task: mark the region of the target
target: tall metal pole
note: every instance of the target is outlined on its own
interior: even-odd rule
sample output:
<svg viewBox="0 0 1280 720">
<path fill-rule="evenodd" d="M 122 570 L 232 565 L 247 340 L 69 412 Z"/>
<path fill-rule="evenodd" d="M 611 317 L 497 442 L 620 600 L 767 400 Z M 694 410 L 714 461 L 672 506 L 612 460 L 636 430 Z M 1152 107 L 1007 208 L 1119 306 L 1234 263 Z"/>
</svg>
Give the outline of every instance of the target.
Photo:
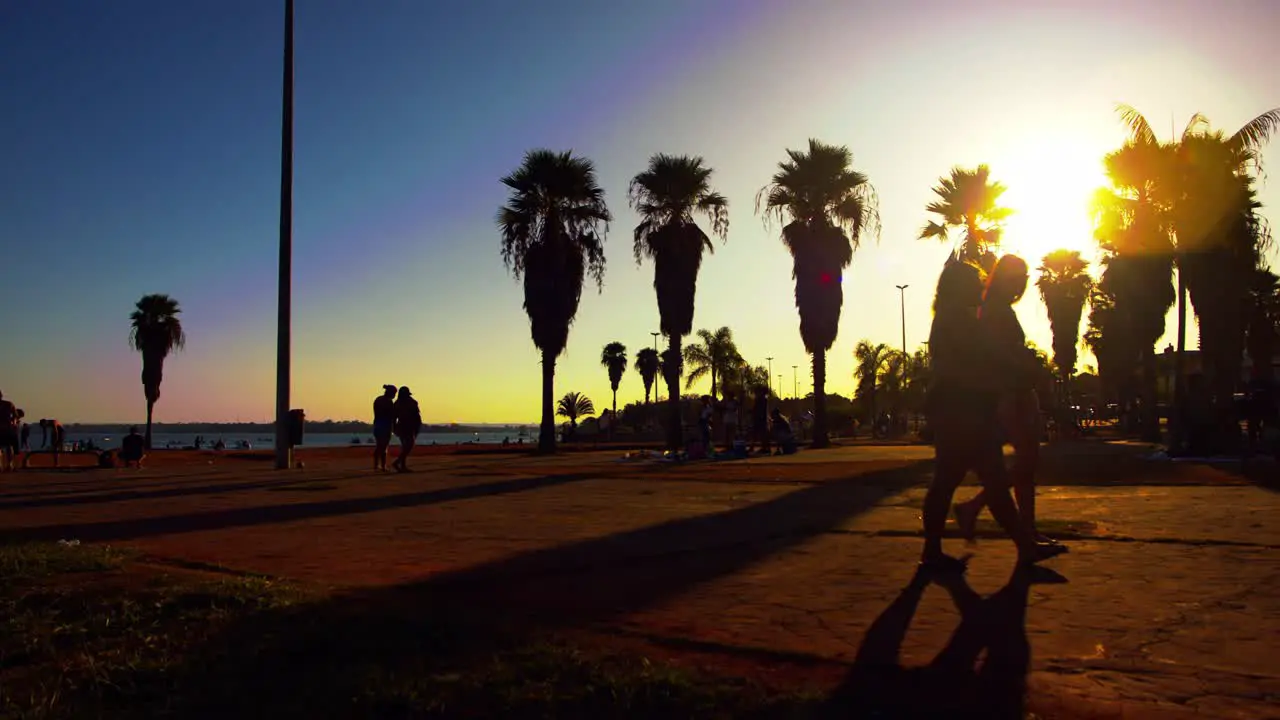
<svg viewBox="0 0 1280 720">
<path fill-rule="evenodd" d="M 277 379 L 275 437 L 275 469 L 287 469 L 293 466 L 288 424 L 290 406 L 291 364 L 291 273 L 293 142 L 293 120 L 294 0 L 285 0 L 285 19 L 282 129 L 278 300 Z"/>
<path fill-rule="evenodd" d="M 768 369 L 769 395 L 773 396 L 772 383 L 772 363 L 773 357 L 766 357 L 768 364 Z"/>
<path fill-rule="evenodd" d="M 655 402 L 661 402 L 661 384 L 664 379 L 665 373 L 659 371 L 659 376 L 655 385 Z M 654 340 L 654 347 L 655 353 L 658 353 L 658 338 L 661 332 L 652 332 L 650 333 Z M 659 353 L 659 368 L 662 369 L 661 356 Z"/>
<path fill-rule="evenodd" d="M 905 331 L 905 290 L 910 286 L 907 284 L 895 286 L 900 292 L 901 332 L 902 330 L 902 372 L 900 397 L 904 396 L 907 390 L 909 365 L 909 357 L 907 347 Z M 904 431 L 908 428 L 904 424 Z M 895 425 L 897 419 L 895 416 Z"/>
<path fill-rule="evenodd" d="M 793 365 L 793 397 L 798 400 L 798 372 L 797 374 L 798 365 Z"/>
</svg>

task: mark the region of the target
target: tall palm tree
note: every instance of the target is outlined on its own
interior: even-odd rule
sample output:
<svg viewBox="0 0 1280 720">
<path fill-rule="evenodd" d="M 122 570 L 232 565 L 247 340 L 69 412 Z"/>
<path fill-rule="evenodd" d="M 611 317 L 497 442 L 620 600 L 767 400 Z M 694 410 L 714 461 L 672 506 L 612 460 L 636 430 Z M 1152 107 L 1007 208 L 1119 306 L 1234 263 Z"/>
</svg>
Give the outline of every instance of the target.
<svg viewBox="0 0 1280 720">
<path fill-rule="evenodd" d="M 1122 148 L 1107 155 L 1104 162 L 1111 187 L 1098 190 L 1094 198 L 1095 236 L 1106 255 L 1103 260 L 1108 269 L 1107 278 L 1118 320 L 1139 350 L 1138 361 L 1142 369 L 1141 395 L 1143 412 L 1142 424 L 1144 439 L 1154 442 L 1161 440 L 1156 403 L 1157 373 L 1155 344 L 1165 332 L 1165 318 L 1176 299 L 1172 278 L 1174 251 L 1171 232 L 1172 226 L 1167 204 L 1162 201 L 1159 186 L 1161 177 L 1167 175 L 1171 156 L 1168 148 L 1143 138 L 1128 141 Z"/>
<path fill-rule="evenodd" d="M 1193 114 L 1179 138 L 1161 146 L 1168 157 L 1155 188 L 1171 220 L 1169 227 L 1175 238 L 1178 313 L 1175 404 L 1181 407 L 1186 324 L 1186 301 L 1189 294 L 1200 322 L 1202 355 L 1206 360 L 1218 401 L 1228 407 L 1238 373 L 1244 333 L 1239 306 L 1247 301 L 1247 278 L 1256 265 L 1261 247 L 1267 243 L 1266 226 L 1255 213 L 1259 207 L 1251 186 L 1252 175 L 1261 171 L 1261 148 L 1280 125 L 1280 107 L 1254 118 L 1231 135 L 1210 130 L 1208 120 L 1200 113 Z M 1148 121 L 1133 107 L 1121 104 L 1116 110 L 1130 131 L 1131 143 L 1152 147 L 1160 146 Z"/>
<path fill-rule="evenodd" d="M 835 343 L 843 300 L 842 276 L 864 234 L 871 231 L 879 233 L 878 199 L 866 175 L 852 168 L 852 155 L 847 147 L 829 145 L 811 138 L 807 151 L 787 149 L 788 159 L 780 164 L 770 183 L 762 188 L 756 199 L 757 213 L 763 211 L 766 227 L 772 218 L 783 224 L 782 239 L 792 255 L 796 305 L 800 316 L 800 332 L 806 351 L 812 355 L 814 386 L 814 447 L 825 447 L 830 443 L 826 430 L 825 353 Z"/>
<path fill-rule="evenodd" d="M 184 347 L 186 338 L 179 316 L 181 311 L 178 301 L 165 294 L 148 294 L 138 300 L 131 315 L 130 345 L 141 354 L 143 362 L 141 376 L 147 408 L 145 443 L 149 450 L 152 445 L 152 426 L 154 405 L 160 397 L 164 362 L 170 353 Z"/>
<path fill-rule="evenodd" d="M 616 403 L 616 394 L 623 376 L 627 368 L 628 361 L 626 347 L 621 343 L 616 341 L 607 344 L 602 350 L 601 363 L 607 370 L 611 384 L 612 394 L 612 411 L 615 421 L 617 416 Z M 614 423 L 610 422 L 610 436 L 612 440 Z"/>
<path fill-rule="evenodd" d="M 860 340 L 854 349 L 855 377 L 858 382 L 856 394 L 867 399 L 870 425 L 875 433 L 877 413 L 877 393 L 880 382 L 889 363 L 889 358 L 893 351 L 884 343 L 873 344 L 867 340 Z"/>
<path fill-rule="evenodd" d="M 711 383 L 710 395 L 714 399 L 718 398 L 717 390 L 724 387 L 723 381 L 735 373 L 744 362 L 734 342 L 730 328 L 724 326 L 713 332 L 701 328 L 697 334 L 701 342 L 685 346 L 683 350 L 683 363 L 687 371 L 685 382 L 685 390 L 689 389 L 700 380 L 709 376 Z"/>
<path fill-rule="evenodd" d="M 984 164 L 972 169 L 953 167 L 948 176 L 940 178 L 939 184 L 932 190 L 939 198 L 927 206 L 927 211 L 939 216 L 940 220 L 930 220 L 920 233 L 920 239 L 935 239 L 950 243 L 948 235 L 951 228 L 964 228 L 965 234 L 955 256 L 979 264 L 989 270 L 994 261 L 993 247 L 998 245 L 1003 224 L 1012 213 L 1010 209 L 1000 206 L 999 201 L 1006 188 L 1002 183 L 990 181 L 990 168 Z"/>
<path fill-rule="evenodd" d="M 1050 252 L 1043 257 L 1036 284 L 1046 308 L 1051 327 L 1054 362 L 1059 370 L 1062 387 L 1066 388 L 1076 369 L 1077 349 L 1080 342 L 1080 324 L 1093 282 L 1087 271 L 1088 264 L 1078 251 L 1060 249 Z"/>
<path fill-rule="evenodd" d="M 645 404 L 649 405 L 651 389 L 658 375 L 660 362 L 658 351 L 653 348 L 645 347 L 636 353 L 634 368 L 641 375 L 645 390 Z"/>
<path fill-rule="evenodd" d="M 704 165 L 701 157 L 656 154 L 650 158 L 648 167 L 633 178 L 629 187 L 629 203 L 642 217 L 634 232 L 634 254 L 638 264 L 647 256 L 654 262 L 654 283 L 660 315 L 660 329 L 668 339 L 669 347 L 663 355 L 663 374 L 668 386 L 668 445 L 674 450 L 680 447 L 683 437 L 680 408 L 681 340 L 692 331 L 697 279 L 704 251 L 715 252 L 710 237 L 695 223 L 694 214 L 702 214 L 709 220 L 712 234 L 725 241 L 728 229 L 728 200 L 710 186 L 712 170 Z"/>
<path fill-rule="evenodd" d="M 570 327 L 576 315 L 586 276 L 590 276 L 601 289 L 605 265 L 603 242 L 611 218 L 591 160 L 568 153 L 541 149 L 528 152 L 518 168 L 500 181 L 511 190 L 507 204 L 499 210 L 497 219 L 502 238 L 501 253 L 505 264 L 517 279 L 523 279 L 524 307 L 530 321 L 532 339 L 541 352 L 542 374 L 542 412 L 539 448 L 542 453 L 555 450 L 555 427 L 553 415 L 553 390 L 556 359 L 566 347 Z"/>
<path fill-rule="evenodd" d="M 570 422 L 571 436 L 577 427 L 576 421 L 580 418 L 590 417 L 596 412 L 593 404 L 589 397 L 575 391 L 572 391 L 563 396 L 556 404 L 556 415 L 567 418 Z"/>
</svg>

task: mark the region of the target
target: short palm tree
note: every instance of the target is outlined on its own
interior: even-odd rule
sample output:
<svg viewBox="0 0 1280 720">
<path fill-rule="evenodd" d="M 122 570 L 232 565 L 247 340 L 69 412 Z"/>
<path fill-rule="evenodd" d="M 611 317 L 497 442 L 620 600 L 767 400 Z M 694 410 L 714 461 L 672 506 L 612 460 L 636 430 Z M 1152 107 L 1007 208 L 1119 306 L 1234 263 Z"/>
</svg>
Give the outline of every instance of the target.
<svg viewBox="0 0 1280 720">
<path fill-rule="evenodd" d="M 596 412 L 593 404 L 589 397 L 575 391 L 572 391 L 563 396 L 556 405 L 556 415 L 568 419 L 572 429 L 576 429 L 577 419 L 593 416 Z"/>
<path fill-rule="evenodd" d="M 634 252 L 637 264 L 647 257 L 654 262 L 654 283 L 660 315 L 660 329 L 668 339 L 669 347 L 663 355 L 663 371 L 669 394 L 668 445 L 674 450 L 680 447 L 683 437 L 680 408 L 681 340 L 692 331 L 697 279 L 704 251 L 715 251 L 710 238 L 694 221 L 695 214 L 702 214 L 709 220 L 712 234 L 725 241 L 728 229 L 728 200 L 710 186 L 711 169 L 698 157 L 657 154 L 650 158 L 648 167 L 633 178 L 629 187 L 629 202 L 642 218 L 634 231 Z"/>
<path fill-rule="evenodd" d="M 814 447 L 828 446 L 825 383 L 825 354 L 836 341 L 843 299 L 842 276 L 864 234 L 871 231 L 879 232 L 878 199 L 866 175 L 852 168 L 852 155 L 847 147 L 830 145 L 811 139 L 806 150 L 787 150 L 788 159 L 780 164 L 770 183 L 761 190 L 756 199 L 757 212 L 763 212 L 766 227 L 773 218 L 783 224 L 782 239 L 792 255 L 796 305 L 800 316 L 800 334 L 806 350 L 812 357 L 814 385 Z"/>
<path fill-rule="evenodd" d="M 186 338 L 179 316 L 181 310 L 178 301 L 165 294 L 151 294 L 142 297 L 136 304 L 131 316 L 130 345 L 141 354 L 143 362 L 141 376 L 147 407 L 145 442 L 147 449 L 151 448 L 153 409 L 160 396 L 164 362 L 170 353 L 183 347 Z"/>
<path fill-rule="evenodd" d="M 1044 302 L 1051 327 L 1054 362 L 1061 375 L 1063 389 L 1075 373 L 1080 337 L 1080 324 L 1093 282 L 1087 271 L 1088 264 L 1078 251 L 1059 249 L 1046 254 L 1042 260 L 1036 285 Z"/>
<path fill-rule="evenodd" d="M 734 342 L 730 328 L 726 326 L 718 329 L 714 333 L 706 329 L 700 329 L 697 334 L 701 341 L 683 348 L 683 363 L 687 371 L 685 382 L 685 390 L 691 389 L 699 380 L 709 377 L 711 382 L 710 394 L 714 401 L 718 396 L 717 390 L 724 387 L 724 380 L 737 371 L 743 360 Z"/>
<path fill-rule="evenodd" d="M 554 452 L 553 388 L 556 358 L 565 350 L 570 327 L 577 313 L 585 279 L 589 275 L 602 289 L 605 260 L 603 242 L 611 218 L 591 160 L 571 154 L 541 149 L 528 152 L 519 168 L 500 181 L 510 189 L 508 203 L 500 209 L 497 218 L 502 237 L 501 252 L 505 264 L 517 279 L 523 279 L 524 307 L 530 321 L 532 339 L 541 352 L 542 374 L 542 411 L 539 451 Z"/>
<path fill-rule="evenodd" d="M 656 349 L 646 347 L 637 352 L 634 363 L 634 369 L 641 375 L 645 390 L 645 404 L 649 405 L 651 390 L 659 371 L 659 355 Z"/>
<path fill-rule="evenodd" d="M 874 344 L 867 340 L 860 340 L 854 349 L 855 377 L 857 381 L 857 395 L 865 398 L 868 404 L 869 422 L 874 434 L 877 414 L 877 395 L 880 381 L 893 351 L 884 343 Z"/>
<path fill-rule="evenodd" d="M 623 344 L 615 341 L 607 344 L 602 350 L 601 363 L 607 370 L 611 385 L 612 393 L 612 412 L 615 419 L 617 415 L 616 404 L 616 397 L 619 386 L 628 364 L 627 351 Z M 611 438 L 613 433 L 613 422 L 609 427 Z"/>
<path fill-rule="evenodd" d="M 1006 189 L 1004 185 L 990 180 L 990 169 L 986 164 L 972 169 L 954 167 L 948 176 L 940 178 L 939 184 L 932 190 L 939 198 L 928 205 L 927 211 L 939 216 L 939 220 L 930 220 L 920 233 L 920 239 L 934 239 L 949 242 L 949 231 L 953 228 L 964 228 L 965 235 L 955 255 L 959 258 L 980 264 L 989 269 L 994 257 L 992 253 L 993 248 L 998 245 L 1003 224 L 1012 213 L 1010 209 L 999 206 L 999 199 Z"/>
</svg>

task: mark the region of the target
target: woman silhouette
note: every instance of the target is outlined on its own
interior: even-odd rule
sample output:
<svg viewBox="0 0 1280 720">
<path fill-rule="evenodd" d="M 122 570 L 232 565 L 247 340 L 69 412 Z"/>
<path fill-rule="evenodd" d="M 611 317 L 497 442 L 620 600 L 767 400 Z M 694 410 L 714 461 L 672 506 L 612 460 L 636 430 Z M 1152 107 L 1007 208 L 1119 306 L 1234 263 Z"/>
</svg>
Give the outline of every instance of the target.
<svg viewBox="0 0 1280 720">
<path fill-rule="evenodd" d="M 421 428 L 422 422 L 418 403 L 412 396 L 410 390 L 407 386 L 402 386 L 399 390 L 398 396 L 394 404 L 394 431 L 400 443 L 400 453 L 393 465 L 398 472 L 409 472 L 406 462 L 415 444 L 417 436 Z"/>
</svg>

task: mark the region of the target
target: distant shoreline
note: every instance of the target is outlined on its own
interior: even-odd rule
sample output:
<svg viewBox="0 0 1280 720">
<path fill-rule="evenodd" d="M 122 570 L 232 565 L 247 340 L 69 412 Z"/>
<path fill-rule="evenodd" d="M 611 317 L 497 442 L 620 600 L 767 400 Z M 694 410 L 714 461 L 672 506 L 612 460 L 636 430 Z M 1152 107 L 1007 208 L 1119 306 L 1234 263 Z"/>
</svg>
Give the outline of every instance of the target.
<svg viewBox="0 0 1280 720">
<path fill-rule="evenodd" d="M 159 434 L 270 434 L 274 432 L 274 423 L 153 423 L 152 432 Z M 501 424 L 432 424 L 423 424 L 421 434 L 453 434 L 509 432 L 514 436 L 522 428 L 534 429 L 537 425 Z M 304 433 L 349 433 L 355 435 L 367 435 L 372 433 L 372 424 L 358 421 L 307 421 L 304 429 Z M 133 424 L 142 425 L 142 423 L 65 423 L 68 432 L 84 434 L 108 434 L 117 433 Z"/>
</svg>

